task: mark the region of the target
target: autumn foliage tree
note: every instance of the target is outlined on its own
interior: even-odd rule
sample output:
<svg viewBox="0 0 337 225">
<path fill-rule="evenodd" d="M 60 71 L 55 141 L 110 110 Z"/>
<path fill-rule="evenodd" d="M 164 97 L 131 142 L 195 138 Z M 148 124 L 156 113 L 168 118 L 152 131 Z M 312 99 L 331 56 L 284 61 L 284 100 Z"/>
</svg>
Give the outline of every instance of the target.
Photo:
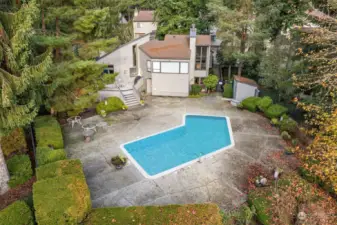
<svg viewBox="0 0 337 225">
<path fill-rule="evenodd" d="M 299 54 L 302 55 L 307 65 L 307 70 L 300 74 L 296 74 L 294 77 L 295 84 L 304 91 L 310 92 L 312 98 L 308 101 L 300 101 L 297 105 L 307 112 L 306 121 L 309 126 L 308 132 L 313 138 L 312 142 L 305 151 L 300 153 L 302 159 L 304 159 L 303 167 L 313 175 L 318 178 L 326 184 L 333 188 L 334 192 L 337 193 L 337 104 L 336 100 L 337 92 L 337 34 L 331 28 L 337 24 L 329 24 L 333 26 L 302 30 L 303 34 L 302 42 L 305 47 L 298 50 Z"/>
</svg>

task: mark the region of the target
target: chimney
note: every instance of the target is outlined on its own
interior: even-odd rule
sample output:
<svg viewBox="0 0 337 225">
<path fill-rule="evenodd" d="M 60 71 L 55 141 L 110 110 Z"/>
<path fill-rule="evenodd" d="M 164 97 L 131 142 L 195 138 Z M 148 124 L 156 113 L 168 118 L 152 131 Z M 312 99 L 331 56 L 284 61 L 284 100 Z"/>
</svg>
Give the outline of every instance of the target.
<svg viewBox="0 0 337 225">
<path fill-rule="evenodd" d="M 139 10 L 138 12 L 138 8 L 135 8 L 134 13 L 134 17 L 138 16 Z"/>
<path fill-rule="evenodd" d="M 190 29 L 190 38 L 196 38 L 197 33 L 197 29 L 195 28 L 195 24 L 192 24 L 192 27 Z"/>
<path fill-rule="evenodd" d="M 192 24 L 192 27 L 190 29 L 189 41 L 190 53 L 191 51 L 190 58 L 190 78 L 190 84 L 194 84 L 194 76 L 195 66 L 196 48 L 197 30 L 195 27 L 195 24 Z"/>
</svg>

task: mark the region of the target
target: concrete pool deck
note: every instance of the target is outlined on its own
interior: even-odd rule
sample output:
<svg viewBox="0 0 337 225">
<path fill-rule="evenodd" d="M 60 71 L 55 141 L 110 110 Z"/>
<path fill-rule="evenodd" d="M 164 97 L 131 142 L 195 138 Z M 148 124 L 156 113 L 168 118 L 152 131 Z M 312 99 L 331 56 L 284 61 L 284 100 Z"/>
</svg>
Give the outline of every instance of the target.
<svg viewBox="0 0 337 225">
<path fill-rule="evenodd" d="M 83 143 L 82 130 L 79 125 L 72 129 L 68 126 L 63 127 L 67 153 L 69 158 L 78 158 L 82 161 L 87 182 L 91 192 L 93 207 L 148 205 L 183 204 L 192 203 L 214 202 L 224 209 L 231 209 L 245 201 L 246 196 L 243 192 L 243 188 L 247 166 L 251 163 L 257 162 L 264 163 L 269 153 L 282 149 L 281 140 L 276 129 L 270 128 L 268 119 L 257 114 L 239 110 L 220 98 L 215 96 L 196 99 L 160 97 L 148 97 L 144 107 L 114 114 L 108 117 L 115 121 L 107 130 L 96 133 L 92 142 L 88 143 Z M 208 158 L 156 179 L 146 179 L 130 161 L 122 170 L 116 170 L 110 162 L 111 157 L 122 153 L 121 144 L 143 137 L 180 125 L 185 113 L 221 116 L 226 116 L 230 117 L 235 142 L 235 146 Z M 84 123 L 104 121 L 98 115 L 84 120 Z"/>
</svg>

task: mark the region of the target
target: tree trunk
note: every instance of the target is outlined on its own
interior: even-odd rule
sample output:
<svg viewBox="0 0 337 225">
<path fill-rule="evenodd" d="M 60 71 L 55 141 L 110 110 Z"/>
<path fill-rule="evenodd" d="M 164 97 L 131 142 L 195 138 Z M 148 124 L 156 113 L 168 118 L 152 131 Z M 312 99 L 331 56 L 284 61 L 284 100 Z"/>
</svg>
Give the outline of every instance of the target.
<svg viewBox="0 0 337 225">
<path fill-rule="evenodd" d="M 232 80 L 231 79 L 231 65 L 229 65 L 228 70 L 228 81 Z"/>
<path fill-rule="evenodd" d="M 240 44 L 240 53 L 243 54 L 245 53 L 246 49 L 246 44 L 247 34 L 247 30 L 244 26 L 244 28 L 242 28 L 242 34 Z M 243 61 L 241 60 L 239 61 L 238 72 L 238 76 L 241 76 L 242 75 L 243 65 Z"/>
<path fill-rule="evenodd" d="M 6 163 L 4 157 L 1 147 L 1 143 L 0 146 L 0 195 L 4 194 L 5 193 L 9 190 L 9 187 L 7 183 L 9 180 L 9 175 Z"/>
<path fill-rule="evenodd" d="M 57 15 L 55 23 L 56 27 L 56 37 L 59 37 L 60 33 L 59 17 Z M 60 57 L 60 49 L 58 46 L 55 50 L 55 57 L 57 61 Z"/>
<path fill-rule="evenodd" d="M 45 17 L 45 11 L 43 7 L 41 10 L 41 18 L 42 22 L 41 20 L 42 24 L 42 31 L 45 35 L 46 30 Z"/>
</svg>

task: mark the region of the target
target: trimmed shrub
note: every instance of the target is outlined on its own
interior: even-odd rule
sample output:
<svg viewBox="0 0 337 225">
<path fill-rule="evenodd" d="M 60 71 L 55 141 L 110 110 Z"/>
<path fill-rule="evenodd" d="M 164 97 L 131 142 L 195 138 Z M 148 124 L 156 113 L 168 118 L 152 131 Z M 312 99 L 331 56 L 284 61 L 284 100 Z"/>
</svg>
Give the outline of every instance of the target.
<svg viewBox="0 0 337 225">
<path fill-rule="evenodd" d="M 33 198 L 36 220 L 38 224 L 49 225 L 79 224 L 84 219 L 91 209 L 91 203 L 89 190 L 83 175 L 65 175 L 50 179 L 40 180 L 33 184 Z"/>
<path fill-rule="evenodd" d="M 264 112 L 272 105 L 273 101 L 269 96 L 266 96 L 262 98 L 257 102 L 257 106 L 260 111 Z"/>
<path fill-rule="evenodd" d="M 248 110 L 252 112 L 256 112 L 257 108 L 257 102 L 261 99 L 258 97 L 249 97 L 245 99 L 242 102 L 243 107 Z"/>
<path fill-rule="evenodd" d="M 288 110 L 287 108 L 278 104 L 274 104 L 272 105 L 264 112 L 267 117 L 270 118 L 280 118 L 283 114 L 287 112 Z"/>
<path fill-rule="evenodd" d="M 111 97 L 97 104 L 96 109 L 97 114 L 103 116 L 103 114 L 107 114 L 111 112 L 118 111 L 124 109 L 128 108 L 127 107 L 123 102 L 122 100 L 117 97 Z M 106 101 L 107 103 L 107 104 L 105 103 Z M 106 113 L 103 113 L 104 112 Z"/>
<path fill-rule="evenodd" d="M 109 208 L 99 208 L 93 209 L 84 222 L 84 225 L 112 225 L 146 224 L 153 225 L 165 224 L 186 225 L 204 224 L 215 225 L 222 225 L 222 219 L 219 208 L 216 204 L 211 204 L 180 205 L 154 206 L 144 206 L 121 208 L 123 207 Z"/>
<path fill-rule="evenodd" d="M 28 155 L 16 155 L 6 161 L 10 177 L 10 181 L 9 179 L 8 185 L 12 188 L 24 183 L 30 179 L 32 177 L 33 173 L 30 159 Z"/>
<path fill-rule="evenodd" d="M 202 87 L 201 86 L 197 84 L 193 84 L 191 87 L 191 90 L 190 94 L 193 95 L 199 95 L 202 89 Z"/>
<path fill-rule="evenodd" d="M 215 89 L 218 83 L 218 79 L 219 80 L 217 76 L 218 75 L 209 74 L 203 81 L 203 82 L 207 89 L 212 91 L 213 90 Z"/>
<path fill-rule="evenodd" d="M 6 136 L 3 136 L 1 139 L 1 146 L 3 153 L 6 158 L 12 154 L 12 153 L 19 152 L 23 152 L 21 153 L 27 152 L 27 144 L 25 138 L 24 130 L 21 128 L 19 128 L 14 130 Z"/>
<path fill-rule="evenodd" d="M 56 119 L 57 118 L 55 118 L 51 116 L 40 116 L 42 117 L 37 117 L 35 120 L 35 133 L 38 147 L 52 147 L 55 149 L 60 149 L 64 148 L 64 146 L 62 132 L 60 125 Z"/>
<path fill-rule="evenodd" d="M 291 138 L 291 137 L 287 131 L 283 131 L 281 134 L 281 137 L 285 140 L 290 140 Z"/>
<path fill-rule="evenodd" d="M 40 167 L 36 169 L 36 175 L 38 180 L 40 180 L 57 177 L 59 176 L 75 174 L 84 176 L 83 171 L 82 165 L 80 161 L 81 160 L 75 159 L 77 160 L 62 160 Z"/>
<path fill-rule="evenodd" d="M 282 131 L 286 131 L 292 133 L 294 133 L 296 130 L 297 126 L 297 122 L 291 118 L 286 118 L 288 119 L 284 119 L 280 120 L 279 124 L 281 132 Z"/>
<path fill-rule="evenodd" d="M 271 120 L 271 124 L 276 126 L 277 125 L 279 124 L 279 119 L 277 118 L 272 118 Z"/>
<path fill-rule="evenodd" d="M 66 159 L 66 152 L 62 149 L 60 149 L 54 150 L 47 147 L 38 147 L 36 150 L 36 157 L 38 165 L 39 166 L 40 166 L 57 161 Z"/>
<path fill-rule="evenodd" d="M 233 98 L 233 84 L 225 84 L 224 87 L 223 97 L 228 98 Z"/>
<path fill-rule="evenodd" d="M 34 225 L 34 221 L 32 211 L 24 201 L 16 201 L 4 209 L 0 211 L 0 224 L 5 225 Z"/>
</svg>

